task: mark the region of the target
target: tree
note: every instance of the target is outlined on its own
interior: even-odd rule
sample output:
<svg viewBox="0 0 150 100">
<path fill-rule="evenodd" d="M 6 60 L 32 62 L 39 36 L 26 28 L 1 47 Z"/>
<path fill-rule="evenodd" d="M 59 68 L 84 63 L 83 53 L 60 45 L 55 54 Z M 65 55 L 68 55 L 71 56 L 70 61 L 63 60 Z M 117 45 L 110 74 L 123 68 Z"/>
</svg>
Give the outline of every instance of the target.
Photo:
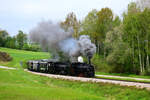
<svg viewBox="0 0 150 100">
<path fill-rule="evenodd" d="M 104 43 L 106 34 L 107 32 L 113 29 L 113 27 L 119 26 L 121 22 L 121 21 L 118 16 L 114 17 L 112 12 L 111 9 L 107 8 L 104 8 L 99 11 L 98 11 L 95 9 L 94 9 L 88 13 L 88 14 L 82 22 L 81 26 L 81 30 L 80 34 L 86 34 L 90 36 L 92 41 L 96 44 L 97 49 L 97 53 L 100 54 L 104 54 L 104 59 L 106 55 Z"/>
<path fill-rule="evenodd" d="M 99 46 L 100 46 L 98 42 L 101 41 L 97 39 L 99 39 L 98 36 L 99 38 L 98 34 L 99 36 L 98 32 L 97 28 L 98 29 L 97 21 L 98 23 L 98 19 L 97 12 L 99 12 L 95 9 L 93 9 L 93 10 L 88 13 L 88 14 L 82 22 L 81 26 L 81 30 L 80 35 L 84 35 L 82 34 L 87 35 L 89 35 L 93 43 L 94 42 L 95 43 L 97 47 L 97 51 L 99 51 Z"/>
<path fill-rule="evenodd" d="M 60 23 L 61 27 L 66 31 L 70 31 L 70 29 L 73 29 L 74 33 L 73 36 L 76 38 L 80 37 L 79 36 L 80 23 L 77 19 L 75 14 L 72 12 L 68 14 L 65 20 L 65 21 Z"/>
<path fill-rule="evenodd" d="M 0 46 L 4 47 L 5 46 L 5 42 L 8 36 L 9 36 L 8 32 L 4 30 L 0 30 Z"/>
<path fill-rule="evenodd" d="M 26 43 L 24 44 L 22 49 L 25 50 L 30 50 L 29 45 Z"/>
<path fill-rule="evenodd" d="M 113 24 L 112 26 L 113 19 L 114 17 L 111 9 L 107 8 L 102 8 L 101 11 L 100 11 L 97 13 L 98 17 L 98 28 L 99 38 L 101 46 L 102 47 L 104 48 L 101 48 L 101 52 L 103 49 L 104 57 L 105 59 L 106 53 L 104 43 L 104 42 L 106 35 L 107 32 L 113 29 Z"/>
<path fill-rule="evenodd" d="M 108 56 L 110 52 L 111 53 L 114 47 L 117 43 L 124 42 L 122 40 L 124 32 L 123 34 L 123 26 L 121 23 L 121 25 L 114 28 L 113 30 L 106 33 L 106 36 L 104 44 L 105 44 L 106 50 L 108 52 Z"/>
<path fill-rule="evenodd" d="M 113 24 L 113 28 L 118 27 L 116 26 L 120 26 L 121 22 L 121 21 L 119 17 L 120 16 L 116 16 L 114 20 L 113 21 L 112 26 Z"/>
<path fill-rule="evenodd" d="M 147 69 L 149 69 L 149 46 L 150 32 L 149 34 L 150 26 L 150 18 L 149 20 L 150 14 L 150 9 L 147 8 L 143 10 L 139 10 L 141 9 L 137 7 L 136 3 L 131 3 L 128 7 L 128 11 L 125 15 L 123 20 L 124 32 L 125 33 L 124 40 L 125 41 L 129 44 L 132 49 L 132 56 L 133 66 L 140 66 L 139 67 L 141 75 L 142 74 L 147 72 Z M 135 68 L 137 67 L 133 67 Z"/>
<path fill-rule="evenodd" d="M 133 64 L 134 68 L 136 66 L 140 66 L 140 71 L 142 74 L 143 70 L 142 62 L 141 49 L 141 40 L 140 36 L 141 34 L 140 29 L 141 29 L 139 20 L 139 16 L 140 12 L 137 7 L 135 3 L 130 3 L 132 4 L 129 4 L 127 13 L 124 16 L 123 22 L 124 28 L 124 34 L 125 32 L 124 40 L 129 43 L 129 44 L 132 49 L 132 56 Z M 138 61 L 135 59 L 138 58 Z"/>
<path fill-rule="evenodd" d="M 150 49 L 149 46 L 150 48 L 150 42 L 149 44 L 150 38 L 150 18 L 149 20 L 150 16 L 150 9 L 146 8 L 145 8 L 143 12 L 141 13 L 139 17 L 141 25 L 141 29 L 143 40 L 143 45 L 144 43 L 143 47 L 144 45 L 143 50 L 143 63 L 144 61 L 143 67 L 145 67 L 145 69 L 149 74 L 150 72 L 150 68 L 149 61 L 150 51 L 149 53 Z"/>
<path fill-rule="evenodd" d="M 121 25 L 116 27 L 111 31 L 107 32 L 105 42 L 105 46 L 107 54 L 106 60 L 109 65 L 110 63 L 113 67 L 113 72 L 125 73 L 125 72 L 127 73 L 128 72 L 132 73 L 133 72 L 133 68 L 131 66 L 131 58 L 130 60 L 131 56 L 131 49 L 128 44 L 129 43 L 124 42 L 123 39 L 124 34 L 123 31 L 123 26 L 121 23 Z"/>
<path fill-rule="evenodd" d="M 130 54 L 130 49 L 126 43 L 122 41 L 118 42 L 117 41 L 113 48 L 112 52 L 107 56 L 106 61 L 113 66 L 114 66 L 113 72 L 118 73 L 133 73 L 132 67 L 130 67 L 130 60 L 131 62 L 130 57 L 131 57 Z"/>
<path fill-rule="evenodd" d="M 19 50 L 20 48 L 21 50 L 26 42 L 27 44 L 27 35 L 22 32 L 24 31 L 19 30 L 17 36 L 16 37 Z"/>
<path fill-rule="evenodd" d="M 16 49 L 17 43 L 16 45 L 17 40 L 16 42 L 16 38 L 17 37 L 13 36 L 14 37 L 8 36 L 5 42 L 5 47 Z"/>
<path fill-rule="evenodd" d="M 141 10 L 144 11 L 145 8 L 150 8 L 150 0 L 137 0 L 136 3 Z"/>
</svg>

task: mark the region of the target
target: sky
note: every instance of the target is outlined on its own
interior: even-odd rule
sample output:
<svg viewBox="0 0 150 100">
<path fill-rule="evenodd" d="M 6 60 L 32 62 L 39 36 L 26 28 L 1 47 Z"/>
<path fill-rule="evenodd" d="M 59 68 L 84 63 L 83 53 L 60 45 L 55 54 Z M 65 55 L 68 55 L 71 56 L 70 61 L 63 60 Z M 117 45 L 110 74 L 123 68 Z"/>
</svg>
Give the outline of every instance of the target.
<svg viewBox="0 0 150 100">
<path fill-rule="evenodd" d="M 111 8 L 113 12 L 115 15 L 119 15 L 121 17 L 123 12 L 127 9 L 128 4 L 135 0 L 0 0 L 0 29 L 4 29 L 5 30 L 12 36 L 18 33 L 18 30 L 21 30 L 26 33 L 29 33 L 31 29 L 37 25 L 40 21 L 46 20 L 50 20 L 56 23 L 60 21 L 64 21 L 67 14 L 71 12 L 74 12 L 79 20 L 81 20 L 93 9 L 101 10 L 101 8 L 107 7 Z"/>
</svg>

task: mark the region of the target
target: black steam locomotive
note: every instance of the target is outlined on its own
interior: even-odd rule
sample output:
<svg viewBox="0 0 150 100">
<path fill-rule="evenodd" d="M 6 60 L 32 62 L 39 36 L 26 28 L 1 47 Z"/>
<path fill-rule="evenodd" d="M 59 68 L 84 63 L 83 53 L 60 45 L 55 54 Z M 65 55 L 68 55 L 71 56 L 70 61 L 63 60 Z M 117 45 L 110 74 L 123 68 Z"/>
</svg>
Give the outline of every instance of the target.
<svg viewBox="0 0 150 100">
<path fill-rule="evenodd" d="M 91 64 L 83 63 L 76 62 L 72 63 L 66 62 L 60 62 L 56 60 L 52 59 L 50 60 L 39 60 L 29 61 L 27 62 L 28 68 L 28 69 L 32 71 L 41 72 L 53 74 L 66 75 L 74 76 L 85 77 L 93 77 L 95 76 L 95 72 L 94 68 Z"/>
</svg>

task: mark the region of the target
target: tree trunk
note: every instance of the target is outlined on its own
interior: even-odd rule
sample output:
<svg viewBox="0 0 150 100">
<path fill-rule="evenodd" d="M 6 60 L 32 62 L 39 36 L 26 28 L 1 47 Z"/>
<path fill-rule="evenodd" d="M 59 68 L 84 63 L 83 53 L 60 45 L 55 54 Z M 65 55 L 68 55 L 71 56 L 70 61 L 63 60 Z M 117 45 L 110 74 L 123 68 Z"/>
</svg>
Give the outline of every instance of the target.
<svg viewBox="0 0 150 100">
<path fill-rule="evenodd" d="M 150 71 L 149 64 L 149 57 L 147 53 L 147 61 L 146 62 L 148 71 Z"/>
<path fill-rule="evenodd" d="M 145 66 L 144 55 L 143 55 L 142 59 L 143 57 L 143 62 L 142 69 L 144 73 L 145 70 Z"/>
<path fill-rule="evenodd" d="M 98 44 L 99 48 L 98 46 L 99 50 L 98 48 L 99 51 L 98 51 L 100 55 L 100 43 Z"/>
<path fill-rule="evenodd" d="M 104 48 L 104 60 L 106 58 L 106 54 L 105 45 Z"/>
<path fill-rule="evenodd" d="M 139 36 L 137 34 L 138 45 L 138 49 L 139 55 L 138 53 L 139 57 L 140 70 L 141 74 L 143 72 L 142 63 L 141 54 L 140 47 Z"/>
<path fill-rule="evenodd" d="M 149 66 L 150 68 L 149 63 L 149 58 L 148 51 L 149 47 L 148 44 L 149 42 L 147 38 L 147 55 L 146 64 L 148 72 L 150 71 L 150 69 Z"/>
<path fill-rule="evenodd" d="M 132 49 L 133 47 L 132 53 L 132 55 L 133 59 L 132 57 L 133 61 L 132 59 L 133 69 L 135 73 L 136 71 L 135 64 L 134 59 L 135 59 L 134 46 L 134 38 L 132 41 Z"/>
</svg>

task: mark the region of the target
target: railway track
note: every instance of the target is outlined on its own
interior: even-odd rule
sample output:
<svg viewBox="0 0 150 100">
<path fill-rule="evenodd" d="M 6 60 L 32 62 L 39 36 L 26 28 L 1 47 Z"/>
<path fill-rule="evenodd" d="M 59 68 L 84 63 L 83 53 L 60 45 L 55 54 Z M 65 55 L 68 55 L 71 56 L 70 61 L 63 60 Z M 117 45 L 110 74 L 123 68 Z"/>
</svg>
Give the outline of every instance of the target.
<svg viewBox="0 0 150 100">
<path fill-rule="evenodd" d="M 114 84 L 122 86 L 126 86 L 140 88 L 141 89 L 146 88 L 144 89 L 150 90 L 150 83 L 139 82 L 125 81 L 121 80 L 107 79 L 92 78 L 77 77 L 72 76 L 68 76 L 58 75 L 43 73 L 35 72 L 30 71 L 26 69 L 25 71 L 26 71 L 30 73 L 42 76 L 44 76 L 57 79 L 61 79 L 73 81 L 87 82 L 96 83 L 105 83 Z"/>
<path fill-rule="evenodd" d="M 117 85 L 124 86 L 134 87 L 142 89 L 144 88 L 148 90 L 150 90 L 150 83 L 140 82 L 125 81 L 121 80 L 110 79 L 94 78 L 90 78 L 78 77 L 68 76 L 58 75 L 43 73 L 30 71 L 26 69 L 23 71 L 26 71 L 33 74 L 37 75 L 44 76 L 57 79 L 61 79 L 73 81 L 89 82 L 94 83 L 106 83 L 113 84 Z M 0 66 L 0 68 L 5 69 L 16 69 L 14 68 L 2 66 Z M 135 79 L 140 79 L 138 78 L 132 78 Z M 149 80 L 147 79 L 141 79 L 144 80 Z M 97 76 L 99 76 L 98 74 Z"/>
<path fill-rule="evenodd" d="M 89 82 L 96 83 L 105 83 L 114 84 L 122 86 L 126 86 L 139 88 L 141 89 L 146 88 L 144 89 L 150 90 L 150 83 L 140 82 L 125 81 L 121 80 L 109 79 L 91 78 L 78 77 L 68 76 L 58 75 L 43 73 L 28 71 L 30 70 L 25 69 L 24 71 L 26 71 L 33 74 L 37 75 L 44 76 L 57 79 L 61 79 L 73 81 Z M 17 68 L 13 68 L 4 66 L 0 66 L 0 68 L 5 69 L 10 69 L 8 70 L 12 69 L 16 69 Z M 134 78 L 131 79 L 146 80 L 150 80 L 148 79 Z M 114 77 L 116 77 L 116 76 L 112 76 Z M 119 77 L 121 76 L 117 76 L 117 77 Z M 98 74 L 97 76 L 99 76 Z M 113 77 L 111 76 L 109 76 L 111 77 Z M 128 78 L 130 78 L 129 76 Z"/>
</svg>

